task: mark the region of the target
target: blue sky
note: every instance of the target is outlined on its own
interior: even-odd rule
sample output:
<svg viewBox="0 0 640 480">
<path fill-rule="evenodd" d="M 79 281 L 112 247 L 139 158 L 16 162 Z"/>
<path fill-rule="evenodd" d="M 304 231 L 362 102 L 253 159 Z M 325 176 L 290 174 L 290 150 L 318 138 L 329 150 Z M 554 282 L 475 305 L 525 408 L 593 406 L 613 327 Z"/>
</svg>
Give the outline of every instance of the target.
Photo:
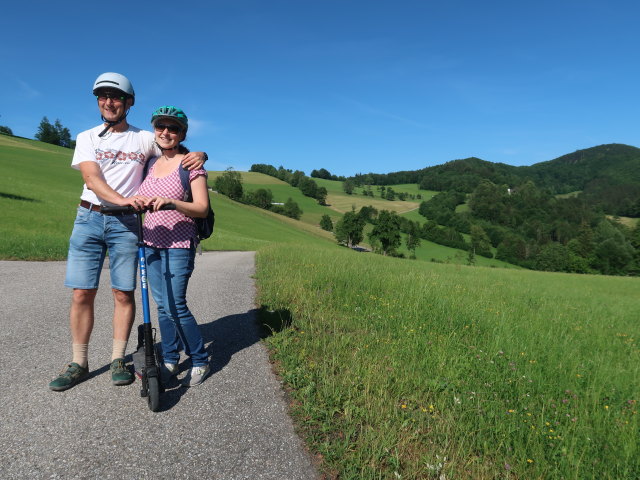
<svg viewBox="0 0 640 480">
<path fill-rule="evenodd" d="M 209 152 L 208 170 L 247 169 L 255 162 L 305 171 L 324 168 L 337 175 L 417 169 L 471 156 L 512 165 L 529 165 L 600 144 L 619 142 L 640 147 L 640 30 L 637 25 L 640 3 L 631 1 L 541 0 L 535 2 L 485 1 L 261 0 L 118 2 L 71 2 L 11 2 L 3 6 L 0 21 L 0 125 L 9 126 L 16 135 L 33 138 L 43 116 L 60 120 L 74 135 L 101 122 L 91 88 L 98 74 L 111 70 L 129 76 L 138 96 L 128 118 L 133 125 L 148 129 L 151 112 L 163 103 L 182 107 L 190 117 L 189 148 Z"/>
</svg>

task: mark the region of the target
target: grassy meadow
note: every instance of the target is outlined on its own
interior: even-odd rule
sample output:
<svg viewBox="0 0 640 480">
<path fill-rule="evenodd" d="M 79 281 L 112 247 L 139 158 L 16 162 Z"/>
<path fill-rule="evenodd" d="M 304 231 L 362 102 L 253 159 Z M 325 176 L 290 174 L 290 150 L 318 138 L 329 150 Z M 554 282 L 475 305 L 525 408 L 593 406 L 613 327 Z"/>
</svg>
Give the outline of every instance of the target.
<svg viewBox="0 0 640 480">
<path fill-rule="evenodd" d="M 306 213 L 300 222 L 211 194 L 216 220 L 215 234 L 203 243 L 206 250 L 257 250 L 257 304 L 265 331 L 265 342 L 291 399 L 291 412 L 298 429 L 327 479 L 640 479 L 639 422 L 638 412 L 640 368 L 638 278 L 631 278 L 547 273 L 500 267 L 494 259 L 468 268 L 465 253 L 423 241 L 416 261 L 355 252 L 337 245 L 332 235 L 316 226 L 323 208 L 282 182 L 260 174 L 243 173 L 245 189 L 271 188 L 278 202 L 292 196 Z M 0 135 L 0 206 L 2 210 L 0 254 L 1 259 L 64 260 L 82 181 L 79 173 L 69 167 L 72 151 L 37 142 Z M 358 198 L 370 205 L 369 197 L 344 195 L 335 181 L 329 196 L 349 210 L 347 200 Z"/>
<path fill-rule="evenodd" d="M 640 477 L 638 404 L 640 371 L 637 316 L 638 306 L 638 279 L 572 275 L 421 263 L 341 251 L 313 250 L 275 245 L 258 252 L 259 301 L 266 320 L 277 333 L 267 340 L 285 382 L 291 387 L 294 415 L 313 452 L 321 454 L 327 471 L 340 479 L 441 478 L 494 479 L 631 479 Z"/>
</svg>

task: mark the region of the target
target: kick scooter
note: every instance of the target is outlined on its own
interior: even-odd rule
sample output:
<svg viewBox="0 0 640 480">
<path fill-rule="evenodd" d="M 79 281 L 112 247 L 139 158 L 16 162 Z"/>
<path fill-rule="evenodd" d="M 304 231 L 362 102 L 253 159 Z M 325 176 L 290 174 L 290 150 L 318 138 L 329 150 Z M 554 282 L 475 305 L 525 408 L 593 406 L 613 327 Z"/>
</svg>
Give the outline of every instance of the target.
<svg viewBox="0 0 640 480">
<path fill-rule="evenodd" d="M 136 375 L 141 381 L 141 388 L 140 395 L 147 398 L 148 406 L 151 411 L 156 412 L 160 409 L 160 397 L 164 390 L 161 380 L 160 357 L 154 346 L 154 336 L 150 318 L 149 296 L 148 289 L 145 250 L 143 239 L 142 214 L 145 210 L 136 210 L 130 206 L 101 206 L 101 213 L 108 214 L 136 214 L 138 227 L 137 235 L 138 259 L 140 274 L 141 291 L 143 311 L 143 323 L 138 326 L 138 342 L 136 351 L 133 355 L 134 365 Z M 176 205 L 168 204 L 162 207 L 163 210 L 174 210 Z"/>
</svg>

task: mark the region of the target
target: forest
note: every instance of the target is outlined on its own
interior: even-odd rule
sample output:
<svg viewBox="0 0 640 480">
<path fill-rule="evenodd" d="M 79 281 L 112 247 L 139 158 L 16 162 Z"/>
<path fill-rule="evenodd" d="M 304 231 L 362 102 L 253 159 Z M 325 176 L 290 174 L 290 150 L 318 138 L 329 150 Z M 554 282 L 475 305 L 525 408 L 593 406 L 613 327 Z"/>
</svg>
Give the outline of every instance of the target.
<svg viewBox="0 0 640 480">
<path fill-rule="evenodd" d="M 471 158 L 453 161 L 419 170 L 378 174 L 372 173 L 355 175 L 347 180 L 358 186 L 416 183 L 421 189 L 441 192 L 429 200 L 421 203 L 419 212 L 427 221 L 420 228 L 422 238 L 471 251 L 470 259 L 475 254 L 490 256 L 531 269 L 552 271 L 617 275 L 638 275 L 640 271 L 640 229 L 637 222 L 623 222 L 620 217 L 640 218 L 640 149 L 628 145 L 610 144 L 577 151 L 553 160 L 524 167 L 518 167 Z"/>
</svg>

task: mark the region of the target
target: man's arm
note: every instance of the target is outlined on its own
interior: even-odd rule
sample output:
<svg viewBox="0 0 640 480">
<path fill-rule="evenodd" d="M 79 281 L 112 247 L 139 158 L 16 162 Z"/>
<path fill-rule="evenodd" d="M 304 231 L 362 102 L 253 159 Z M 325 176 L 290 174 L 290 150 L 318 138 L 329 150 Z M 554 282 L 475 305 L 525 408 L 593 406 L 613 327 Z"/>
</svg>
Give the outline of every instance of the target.
<svg viewBox="0 0 640 480">
<path fill-rule="evenodd" d="M 194 170 L 198 169 L 203 168 L 204 163 L 207 161 L 208 157 L 206 152 L 190 152 L 186 154 L 182 161 L 182 165 L 189 170 Z"/>
<path fill-rule="evenodd" d="M 91 161 L 84 161 L 78 165 L 86 186 L 96 194 L 100 198 L 112 204 L 122 206 L 130 205 L 138 209 L 143 207 L 145 202 L 145 197 L 134 196 L 126 198 L 111 188 L 106 182 L 98 164 Z"/>
</svg>

